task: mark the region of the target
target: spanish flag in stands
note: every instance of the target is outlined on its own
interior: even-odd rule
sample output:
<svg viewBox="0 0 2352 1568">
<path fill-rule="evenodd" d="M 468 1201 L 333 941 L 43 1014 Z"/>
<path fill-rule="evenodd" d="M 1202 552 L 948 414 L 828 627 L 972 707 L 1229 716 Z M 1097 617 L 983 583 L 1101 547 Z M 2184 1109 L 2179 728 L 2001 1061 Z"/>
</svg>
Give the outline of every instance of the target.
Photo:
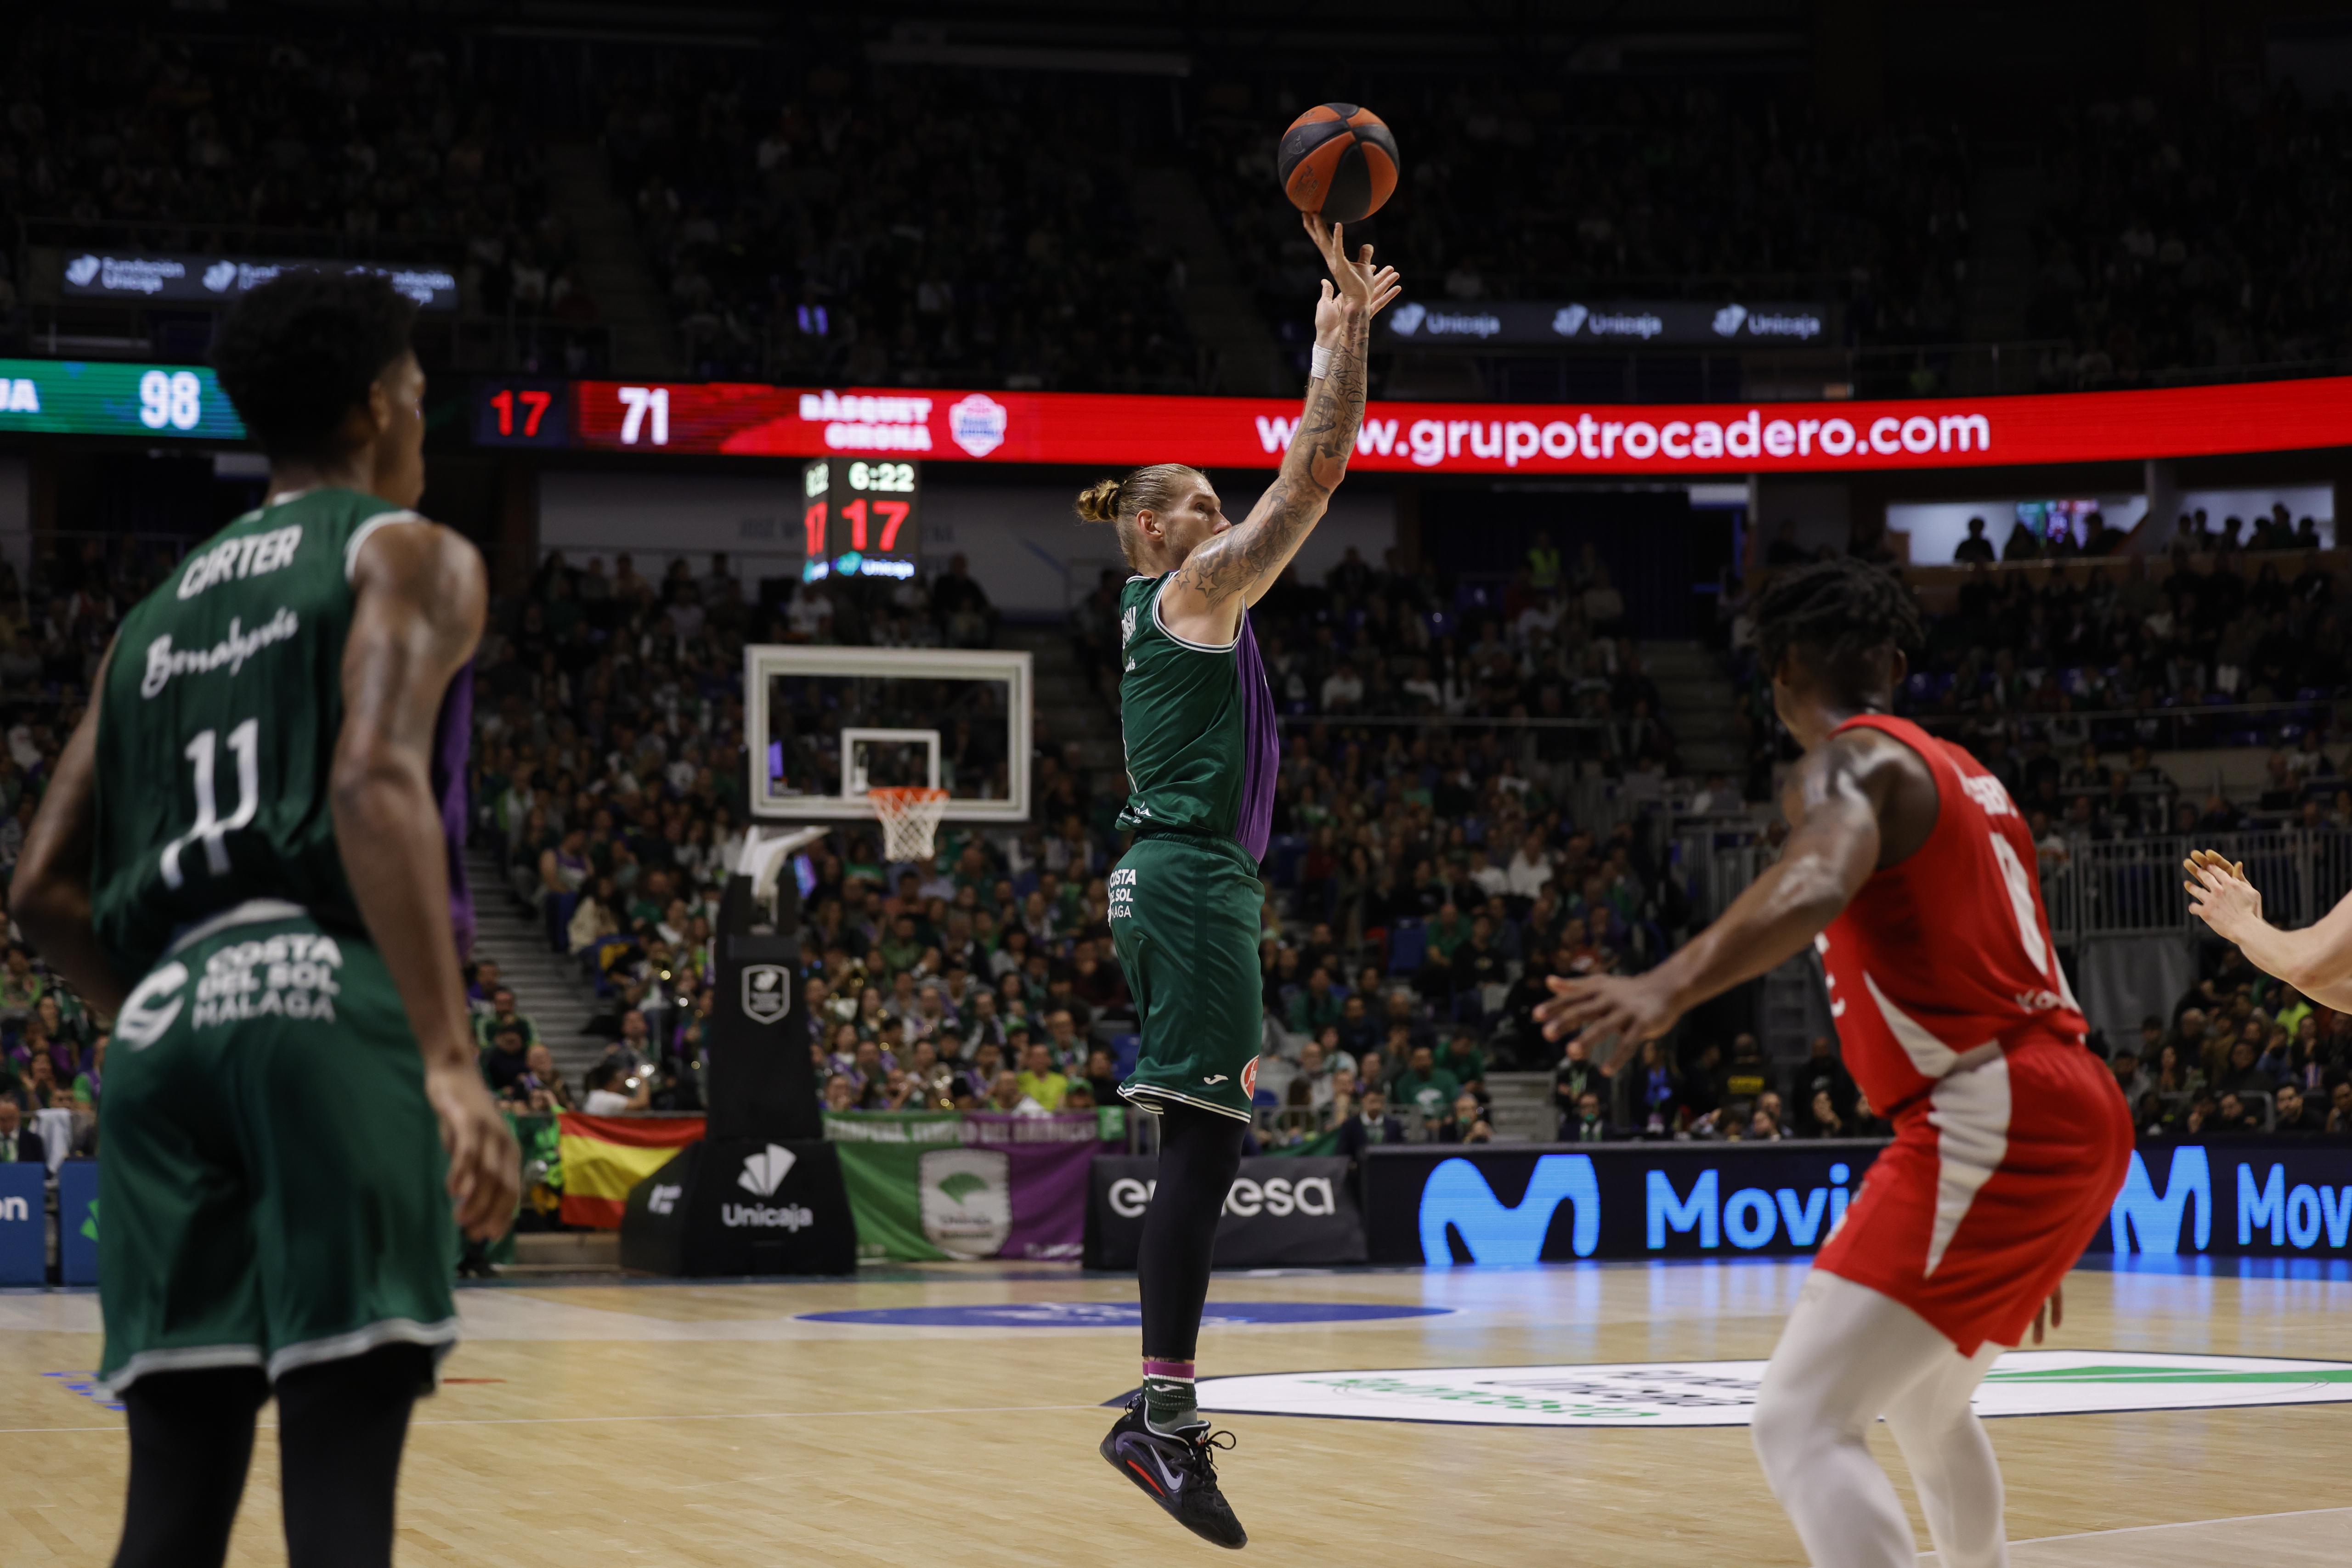
<svg viewBox="0 0 2352 1568">
<path fill-rule="evenodd" d="M 560 1214 L 563 1223 L 618 1229 L 630 1189 L 667 1163 L 679 1150 L 705 1136 L 706 1123 L 703 1117 L 615 1118 L 565 1113 L 559 1117 L 563 1187 Z"/>
</svg>

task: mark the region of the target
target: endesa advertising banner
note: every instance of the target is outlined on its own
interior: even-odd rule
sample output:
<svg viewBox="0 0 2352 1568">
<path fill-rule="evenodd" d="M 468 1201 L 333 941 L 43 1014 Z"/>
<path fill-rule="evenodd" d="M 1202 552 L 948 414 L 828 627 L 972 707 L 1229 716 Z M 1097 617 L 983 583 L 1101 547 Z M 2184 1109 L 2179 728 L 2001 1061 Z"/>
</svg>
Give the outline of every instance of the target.
<svg viewBox="0 0 2352 1568">
<path fill-rule="evenodd" d="M 1402 1146 L 1371 1150 L 1366 1161 L 1369 1257 L 1375 1263 L 1487 1264 L 1664 1257 L 1809 1254 L 1820 1248 L 1856 1195 L 1882 1145 L 1835 1141 L 1734 1145 Z M 2352 1260 L 2352 1140 L 2253 1138 L 2226 1142 L 2145 1144 L 2137 1149 L 2106 1228 L 2091 1241 L 2088 1252 L 2169 1256 L 2220 1255 Z"/>
<path fill-rule="evenodd" d="M 2083 463 L 2323 447 L 2352 442 L 2352 377 L 2158 391 L 1855 402 L 1556 405 L 1375 402 L 1360 427 L 1354 466 L 1375 471 L 1540 476 L 1599 474 L 1666 478 L 1712 475 Z M 1275 467 L 1296 429 L 1301 404 L 1288 400 L 1031 392 L 884 390 L 820 391 L 753 384 L 574 382 L 559 396 L 533 392 L 544 410 L 525 434 L 510 387 L 486 382 L 476 423 L 478 440 L 643 452 L 788 457 L 875 454 L 936 461 L 1118 465 L 1176 460 L 1208 467 Z"/>
<path fill-rule="evenodd" d="M 1225 1269 L 1358 1263 L 1367 1259 L 1363 1225 L 1347 1159 L 1315 1155 L 1276 1155 L 1244 1159 L 1223 1205 L 1214 1242 L 1213 1266 Z M 1091 1166 L 1084 1260 L 1088 1269 L 1125 1270 L 1135 1269 L 1147 1210 L 1157 1186 L 1158 1159 L 1105 1155 Z"/>
</svg>

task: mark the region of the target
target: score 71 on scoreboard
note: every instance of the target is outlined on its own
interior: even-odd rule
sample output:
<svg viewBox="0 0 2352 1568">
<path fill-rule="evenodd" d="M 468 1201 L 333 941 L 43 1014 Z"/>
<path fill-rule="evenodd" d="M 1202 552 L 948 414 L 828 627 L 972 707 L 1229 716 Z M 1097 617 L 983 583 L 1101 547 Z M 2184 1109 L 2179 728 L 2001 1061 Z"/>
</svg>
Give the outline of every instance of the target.
<svg viewBox="0 0 2352 1568">
<path fill-rule="evenodd" d="M 809 461 L 802 469 L 802 514 L 806 558 L 803 577 L 812 582 L 830 576 L 903 580 L 914 577 L 919 557 L 919 468 L 914 462 L 890 459 L 831 457 Z"/>
</svg>

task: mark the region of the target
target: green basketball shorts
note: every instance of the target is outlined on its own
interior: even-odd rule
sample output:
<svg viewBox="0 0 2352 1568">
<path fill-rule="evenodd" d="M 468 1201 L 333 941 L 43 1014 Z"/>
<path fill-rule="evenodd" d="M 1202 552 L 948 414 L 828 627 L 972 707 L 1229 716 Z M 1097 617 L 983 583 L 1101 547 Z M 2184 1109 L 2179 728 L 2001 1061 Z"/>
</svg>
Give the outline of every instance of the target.
<svg viewBox="0 0 2352 1568">
<path fill-rule="evenodd" d="M 1139 1017 L 1140 1048 L 1137 1065 L 1119 1092 L 1144 1110 L 1157 1112 L 1172 1101 L 1248 1121 L 1263 1035 L 1259 944 L 1264 894 L 1256 864 L 1236 842 L 1205 835 L 1163 833 L 1138 837 L 1110 875 L 1108 927 Z"/>
<path fill-rule="evenodd" d="M 142 1375 L 251 1364 L 269 1376 L 402 1342 L 434 1347 L 436 1364 L 458 1335 L 451 1287 L 457 1242 L 436 1121 L 425 1099 L 419 1051 L 383 958 L 361 934 L 325 931 L 296 904 L 255 900 L 189 930 L 133 990 L 118 1019 L 100 1113 L 99 1250 L 105 1343 L 100 1380 L 117 1396 Z"/>
</svg>

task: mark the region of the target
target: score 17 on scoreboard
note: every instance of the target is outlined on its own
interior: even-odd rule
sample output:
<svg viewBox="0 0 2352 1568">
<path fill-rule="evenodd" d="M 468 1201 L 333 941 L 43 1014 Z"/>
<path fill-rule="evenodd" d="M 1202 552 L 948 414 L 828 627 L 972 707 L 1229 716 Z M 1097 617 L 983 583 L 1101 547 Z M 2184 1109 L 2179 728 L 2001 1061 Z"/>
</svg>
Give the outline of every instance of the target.
<svg viewBox="0 0 2352 1568">
<path fill-rule="evenodd" d="M 802 469 L 803 521 L 806 553 L 803 578 L 814 582 L 831 576 L 905 580 L 915 576 L 919 557 L 919 468 L 913 461 L 834 457 L 809 461 Z"/>
</svg>

